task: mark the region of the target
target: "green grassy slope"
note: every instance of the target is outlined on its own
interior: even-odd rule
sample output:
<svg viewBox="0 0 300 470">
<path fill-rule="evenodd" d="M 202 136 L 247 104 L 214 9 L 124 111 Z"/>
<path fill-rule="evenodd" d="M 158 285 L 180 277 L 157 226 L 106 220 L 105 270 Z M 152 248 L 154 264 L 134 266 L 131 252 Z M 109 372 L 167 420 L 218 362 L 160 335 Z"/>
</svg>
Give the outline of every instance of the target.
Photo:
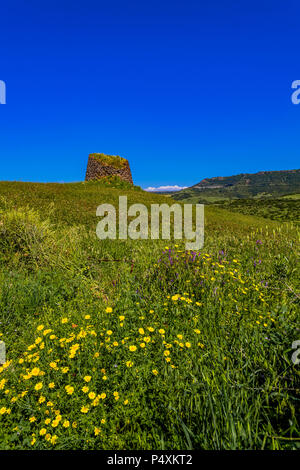
<svg viewBox="0 0 300 470">
<path fill-rule="evenodd" d="M 0 370 L 0 449 L 7 449 L 268 449 L 297 449 L 300 437 L 298 408 L 300 383 L 299 366 L 292 364 L 292 342 L 296 340 L 299 327 L 299 273 L 296 268 L 299 246 L 299 230 L 293 225 L 228 211 L 216 206 L 206 207 L 205 247 L 198 253 L 185 252 L 183 242 L 162 241 L 98 240 L 95 233 L 97 221 L 96 208 L 101 203 L 117 204 L 119 195 L 128 195 L 129 204 L 140 201 L 148 206 L 153 202 L 173 203 L 171 199 L 125 186 L 116 188 L 108 181 L 60 185 L 0 182 L 0 339 L 6 342 L 8 362 Z"/>
<path fill-rule="evenodd" d="M 127 195 L 129 205 L 137 201 L 144 204 L 148 207 L 152 203 L 160 203 L 165 202 L 165 198 L 161 196 L 151 194 L 143 191 L 138 187 L 134 187 L 128 183 L 120 181 L 119 178 L 113 179 L 110 178 L 99 181 L 82 182 L 65 184 L 51 183 L 46 184 L 36 183 L 0 182 L 0 195 L 13 203 L 16 207 L 29 205 L 38 210 L 47 217 L 49 216 L 51 221 L 66 225 L 83 225 L 86 227 L 91 227 L 97 223 L 96 214 L 96 210 L 99 204 L 106 203 L 118 206 L 118 201 L 119 195 Z"/>
<path fill-rule="evenodd" d="M 290 196 L 288 197 L 270 199 L 240 199 L 229 201 L 224 201 L 214 202 L 217 206 L 236 212 L 255 215 L 269 219 L 281 221 L 290 221 L 298 225 L 300 224 L 300 198 Z"/>
</svg>

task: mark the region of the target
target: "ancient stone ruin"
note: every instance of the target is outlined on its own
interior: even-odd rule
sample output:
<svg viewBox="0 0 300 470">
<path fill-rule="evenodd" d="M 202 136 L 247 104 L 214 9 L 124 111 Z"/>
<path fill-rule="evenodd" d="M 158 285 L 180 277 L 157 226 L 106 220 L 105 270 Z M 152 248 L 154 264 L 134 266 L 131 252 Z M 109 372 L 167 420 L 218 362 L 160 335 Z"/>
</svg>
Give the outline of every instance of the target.
<svg viewBox="0 0 300 470">
<path fill-rule="evenodd" d="M 126 159 L 119 156 L 115 156 L 98 153 L 94 153 L 89 155 L 85 181 L 95 180 L 99 180 L 99 179 L 111 176 L 119 176 L 123 180 L 133 184 L 133 182 L 129 163 Z"/>
</svg>

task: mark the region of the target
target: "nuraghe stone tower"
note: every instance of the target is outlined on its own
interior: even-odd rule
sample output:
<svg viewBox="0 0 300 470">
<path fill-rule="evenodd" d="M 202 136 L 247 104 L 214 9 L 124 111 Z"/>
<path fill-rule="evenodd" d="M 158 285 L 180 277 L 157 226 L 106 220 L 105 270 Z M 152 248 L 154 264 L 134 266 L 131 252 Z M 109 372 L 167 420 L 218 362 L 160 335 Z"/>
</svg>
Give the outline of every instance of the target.
<svg viewBox="0 0 300 470">
<path fill-rule="evenodd" d="M 85 181 L 98 180 L 102 178 L 115 175 L 120 177 L 121 179 L 133 184 L 133 182 L 129 163 L 126 159 L 119 156 L 115 156 L 98 153 L 94 153 L 89 155 Z"/>
</svg>

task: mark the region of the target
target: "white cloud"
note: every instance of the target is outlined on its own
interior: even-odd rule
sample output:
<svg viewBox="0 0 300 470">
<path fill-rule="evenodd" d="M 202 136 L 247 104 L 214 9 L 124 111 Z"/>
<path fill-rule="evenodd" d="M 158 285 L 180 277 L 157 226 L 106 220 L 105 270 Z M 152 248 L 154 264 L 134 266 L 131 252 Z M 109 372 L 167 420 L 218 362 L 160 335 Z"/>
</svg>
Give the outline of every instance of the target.
<svg viewBox="0 0 300 470">
<path fill-rule="evenodd" d="M 181 187 L 183 186 L 173 185 L 166 185 L 168 186 L 151 187 L 145 188 L 145 191 L 151 192 L 156 191 L 177 191 L 188 188 L 186 187 L 188 186 Z"/>
</svg>

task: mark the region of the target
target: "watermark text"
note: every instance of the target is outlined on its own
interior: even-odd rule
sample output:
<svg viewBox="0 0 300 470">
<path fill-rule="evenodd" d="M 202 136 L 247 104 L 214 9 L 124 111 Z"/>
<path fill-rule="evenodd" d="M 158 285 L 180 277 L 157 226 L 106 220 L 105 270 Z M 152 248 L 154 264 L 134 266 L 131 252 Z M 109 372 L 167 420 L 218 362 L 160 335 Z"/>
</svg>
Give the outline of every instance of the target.
<svg viewBox="0 0 300 470">
<path fill-rule="evenodd" d="M 6 85 L 4 81 L 0 80 L 0 104 L 6 104 Z"/>
<path fill-rule="evenodd" d="M 146 239 L 159 240 L 157 239 L 171 240 L 171 229 L 173 226 L 173 232 L 174 240 L 187 240 L 185 246 L 187 250 L 198 250 L 202 248 L 204 244 L 204 204 L 174 204 L 170 206 L 167 204 L 151 204 L 150 215 L 148 208 L 143 204 L 134 204 L 128 207 L 127 196 L 119 196 L 118 227 L 118 238 L 124 240 L 128 238 L 133 240 Z M 102 218 L 97 227 L 96 232 L 99 239 L 117 239 L 117 210 L 112 204 L 102 204 L 97 208 L 96 215 Z"/>
<path fill-rule="evenodd" d="M 292 93 L 291 98 L 292 103 L 296 105 L 300 103 L 300 80 L 296 80 L 292 82 L 292 89 L 294 89 L 296 90 Z"/>
</svg>

